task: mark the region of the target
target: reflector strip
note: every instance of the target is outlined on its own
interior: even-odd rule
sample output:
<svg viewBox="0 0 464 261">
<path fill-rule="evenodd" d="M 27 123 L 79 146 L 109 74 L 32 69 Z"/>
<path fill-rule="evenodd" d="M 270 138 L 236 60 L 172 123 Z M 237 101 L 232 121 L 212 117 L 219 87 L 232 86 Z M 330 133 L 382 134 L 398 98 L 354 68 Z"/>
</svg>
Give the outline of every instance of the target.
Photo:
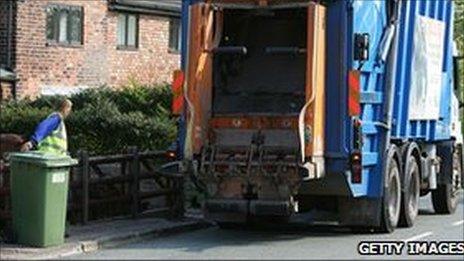
<svg viewBox="0 0 464 261">
<path fill-rule="evenodd" d="M 359 116 L 361 112 L 360 99 L 360 71 L 354 70 L 353 70 L 348 73 L 348 86 L 349 90 L 348 105 L 348 110 L 349 116 Z"/>
<path fill-rule="evenodd" d="M 172 109 L 172 113 L 175 115 L 179 115 L 182 113 L 184 100 L 183 94 L 184 74 L 181 70 L 175 70 L 173 74 L 172 93 L 173 91 Z"/>
</svg>

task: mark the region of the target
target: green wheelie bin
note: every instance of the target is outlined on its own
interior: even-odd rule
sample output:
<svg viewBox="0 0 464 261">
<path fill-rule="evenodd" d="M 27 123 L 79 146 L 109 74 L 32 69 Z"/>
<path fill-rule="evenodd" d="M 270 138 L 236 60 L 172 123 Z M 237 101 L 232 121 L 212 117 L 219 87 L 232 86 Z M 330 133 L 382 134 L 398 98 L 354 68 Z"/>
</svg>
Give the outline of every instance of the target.
<svg viewBox="0 0 464 261">
<path fill-rule="evenodd" d="M 13 226 L 14 235 L 17 243 L 31 246 L 44 247 L 63 244 L 65 228 L 67 204 L 69 173 L 70 167 L 77 164 L 77 160 L 67 156 L 43 153 L 39 152 L 29 152 L 27 153 L 15 153 L 10 155 L 10 167 Z"/>
</svg>

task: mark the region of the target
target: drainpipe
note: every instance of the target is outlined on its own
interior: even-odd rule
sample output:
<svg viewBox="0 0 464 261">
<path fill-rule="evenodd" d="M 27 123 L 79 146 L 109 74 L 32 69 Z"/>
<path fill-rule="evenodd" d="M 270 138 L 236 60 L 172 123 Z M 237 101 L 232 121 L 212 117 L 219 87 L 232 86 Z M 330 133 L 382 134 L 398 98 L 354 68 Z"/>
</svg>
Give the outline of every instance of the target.
<svg viewBox="0 0 464 261">
<path fill-rule="evenodd" d="M 12 68 L 12 39 L 13 13 L 13 1 L 7 1 L 8 5 L 8 16 L 7 35 L 7 56 L 6 58 L 7 62 L 6 66 L 10 71 Z"/>
<path fill-rule="evenodd" d="M 6 66 L 8 70 L 11 70 L 14 74 L 12 57 L 13 51 L 13 42 L 12 44 L 13 39 L 12 34 L 13 36 L 13 21 L 14 17 L 13 10 L 14 1 L 13 0 L 9 0 L 7 1 L 8 5 L 8 12 L 7 39 L 7 53 L 6 58 L 7 62 Z M 10 83 L 11 85 L 11 89 L 12 95 L 14 100 L 17 100 L 17 84 L 18 80 L 15 75 L 15 79 Z"/>
</svg>

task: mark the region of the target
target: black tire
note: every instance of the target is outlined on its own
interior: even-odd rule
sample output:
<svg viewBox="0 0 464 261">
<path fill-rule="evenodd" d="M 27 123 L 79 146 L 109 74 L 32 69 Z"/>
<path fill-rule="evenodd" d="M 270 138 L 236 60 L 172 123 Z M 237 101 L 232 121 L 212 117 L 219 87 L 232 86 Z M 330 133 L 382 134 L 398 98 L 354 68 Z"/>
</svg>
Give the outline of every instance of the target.
<svg viewBox="0 0 464 261">
<path fill-rule="evenodd" d="M 401 196 L 401 210 L 400 215 L 399 226 L 404 227 L 412 227 L 417 216 L 419 211 L 420 184 L 420 175 L 419 166 L 417 162 L 416 158 L 411 155 L 407 160 L 404 171 L 404 180 L 403 188 Z"/>
<path fill-rule="evenodd" d="M 384 188 L 384 193 L 382 201 L 381 222 L 380 232 L 389 233 L 393 232 L 397 226 L 399 221 L 401 205 L 401 188 L 400 173 L 400 169 L 396 160 L 392 157 L 390 157 L 387 162 L 386 185 L 388 184 L 388 186 Z"/>
<path fill-rule="evenodd" d="M 456 151 L 453 155 L 453 165 L 451 177 L 451 184 L 438 184 L 437 189 L 432 191 L 432 201 L 434 209 L 436 214 L 453 214 L 455 211 L 458 203 L 460 187 L 461 187 L 460 181 L 462 173 L 462 167 L 460 161 L 459 155 Z"/>
</svg>

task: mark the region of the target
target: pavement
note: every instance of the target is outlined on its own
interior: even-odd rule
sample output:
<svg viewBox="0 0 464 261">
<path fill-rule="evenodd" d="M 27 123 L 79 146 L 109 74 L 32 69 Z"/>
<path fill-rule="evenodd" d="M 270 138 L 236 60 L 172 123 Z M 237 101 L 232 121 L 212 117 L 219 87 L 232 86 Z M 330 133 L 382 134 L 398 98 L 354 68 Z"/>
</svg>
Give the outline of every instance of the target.
<svg viewBox="0 0 464 261">
<path fill-rule="evenodd" d="M 69 230 L 70 236 L 63 245 L 46 248 L 39 248 L 8 244 L 0 244 L 0 260 L 15 260 L 38 259 L 61 259 L 67 256 L 96 251 L 102 248 L 115 247 L 120 245 L 143 240 L 148 238 L 151 239 L 158 237 L 207 227 L 211 224 L 204 221 L 194 214 L 192 216 L 177 220 L 169 220 L 161 218 L 150 218 L 128 219 L 112 220 L 90 223 L 86 225 L 78 226 L 71 226 Z"/>
<path fill-rule="evenodd" d="M 228 259 L 290 259 L 294 260 L 301 259 L 347 259 L 351 260 L 366 259 L 425 259 L 444 260 L 453 259 L 462 260 L 462 254 L 446 255 L 411 255 L 408 244 L 416 241 L 431 244 L 435 242 L 453 241 L 460 242 L 464 247 L 464 215 L 463 200 L 461 199 L 455 214 L 451 215 L 435 215 L 432 208 L 430 196 L 420 199 L 420 215 L 412 228 L 398 228 L 392 234 L 360 233 L 354 233 L 350 230 L 332 226 L 311 226 L 298 224 L 276 225 L 267 229 L 257 229 L 241 228 L 229 230 L 223 230 L 215 227 L 159 238 L 149 238 L 145 240 L 107 249 L 102 249 L 95 252 L 70 256 L 69 259 L 88 259 L 92 260 L 105 259 L 117 260 L 128 259 L 180 259 L 184 260 L 207 259 L 223 260 Z M 361 255 L 358 251 L 361 241 L 383 241 L 391 243 L 402 243 L 406 245 L 399 254 L 387 255 Z"/>
</svg>

